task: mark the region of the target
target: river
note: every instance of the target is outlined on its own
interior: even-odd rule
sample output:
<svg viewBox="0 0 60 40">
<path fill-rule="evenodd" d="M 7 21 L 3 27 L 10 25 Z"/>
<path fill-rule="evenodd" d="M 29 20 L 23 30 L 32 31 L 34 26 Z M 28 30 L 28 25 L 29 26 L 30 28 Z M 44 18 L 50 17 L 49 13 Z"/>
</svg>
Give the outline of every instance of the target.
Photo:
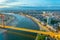
<svg viewBox="0 0 60 40">
<path fill-rule="evenodd" d="M 23 16 L 16 14 L 8 14 L 8 13 L 5 15 L 12 15 L 16 18 L 8 24 L 5 24 L 11 26 L 15 25 L 15 27 L 24 28 L 32 29 L 37 30 L 39 30 L 39 28 L 37 24 L 30 19 L 24 16 Z M 36 33 L 33 33 L 21 31 L 9 29 L 6 30 L 8 30 L 7 35 L 7 40 L 35 40 L 35 39 L 37 35 Z M 10 32 L 9 33 L 9 31 L 10 31 Z"/>
</svg>

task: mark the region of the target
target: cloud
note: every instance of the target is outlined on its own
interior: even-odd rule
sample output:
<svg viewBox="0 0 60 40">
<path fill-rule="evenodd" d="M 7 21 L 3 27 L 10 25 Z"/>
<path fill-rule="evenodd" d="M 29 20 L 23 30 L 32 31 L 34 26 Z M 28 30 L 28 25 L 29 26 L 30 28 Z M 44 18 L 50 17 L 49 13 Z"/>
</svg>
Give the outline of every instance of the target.
<svg viewBox="0 0 60 40">
<path fill-rule="evenodd" d="M 8 0 L 0 0 L 0 3 L 7 1 Z"/>
<path fill-rule="evenodd" d="M 0 6 L 0 8 L 10 8 L 12 6 Z"/>
<path fill-rule="evenodd" d="M 7 5 L 13 6 L 16 5 L 20 5 L 22 3 L 18 2 L 14 2 L 10 3 L 5 4 Z"/>
<path fill-rule="evenodd" d="M 2 0 L 0 1 L 0 5 L 3 9 L 3 7 L 7 7 L 20 6 L 33 6 L 36 7 L 34 6 L 45 7 L 49 7 L 56 6 L 60 6 L 60 1 L 56 0 Z"/>
</svg>

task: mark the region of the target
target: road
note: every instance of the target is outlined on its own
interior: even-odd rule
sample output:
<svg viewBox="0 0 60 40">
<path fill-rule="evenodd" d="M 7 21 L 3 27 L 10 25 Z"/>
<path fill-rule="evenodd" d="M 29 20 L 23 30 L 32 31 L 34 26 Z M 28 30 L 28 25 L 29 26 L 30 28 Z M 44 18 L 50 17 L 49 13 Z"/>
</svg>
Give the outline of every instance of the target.
<svg viewBox="0 0 60 40">
<path fill-rule="evenodd" d="M 53 38 L 57 38 L 59 40 L 60 38 L 60 33 L 49 32 L 45 32 L 37 30 L 33 30 L 24 28 L 20 28 L 12 26 L 5 26 L 5 28 L 10 29 L 19 30 L 29 32 L 40 34 L 43 34 L 48 36 L 48 35 L 52 37 Z M 2 26 L 1 24 L 0 27 Z"/>
<path fill-rule="evenodd" d="M 57 38 L 58 40 L 60 40 L 60 33 L 57 33 L 55 32 L 56 30 L 50 26 L 48 25 L 48 26 L 43 26 L 39 20 L 31 16 L 28 15 L 22 14 L 22 16 L 25 16 L 33 20 L 34 21 L 39 25 L 40 29 L 41 27 L 47 31 L 49 32 L 53 32 L 51 33 L 51 37 L 53 37 L 53 38 L 55 37 L 55 38 Z M 52 33 L 56 33 L 55 36 L 53 36 L 54 34 L 52 34 Z M 58 36 L 59 38 L 56 37 Z M 48 35 L 48 34 L 45 34 Z M 43 34 L 43 33 L 42 33 Z M 49 34 L 50 34 L 50 33 Z M 56 34 L 57 34 L 57 35 Z M 59 34 L 59 35 L 58 34 Z"/>
<path fill-rule="evenodd" d="M 47 28 L 46 27 L 46 26 L 41 25 L 39 20 L 38 20 L 33 17 L 24 15 L 25 16 L 30 18 L 34 21 L 40 26 L 38 27 L 41 27 L 47 31 L 48 30 L 50 32 L 46 32 L 35 30 L 34 30 L 23 28 L 19 28 L 11 26 L 5 26 L 5 28 L 7 28 L 11 29 L 24 31 L 36 33 L 41 34 L 48 35 L 52 37 L 53 38 L 58 38 L 56 39 L 60 40 L 60 33 L 57 33 L 53 32 Z M 1 24 L 0 27 L 2 26 Z"/>
<path fill-rule="evenodd" d="M 41 28 L 47 31 L 55 31 L 56 30 L 49 26 L 50 27 L 48 27 L 41 24 L 41 21 L 40 21 L 34 17 L 27 15 L 23 14 L 21 15 L 27 17 L 31 19 L 35 22 L 38 24 L 36 25 L 39 25 L 40 30 Z M 52 30 L 50 30 L 50 29 L 51 29 Z"/>
</svg>

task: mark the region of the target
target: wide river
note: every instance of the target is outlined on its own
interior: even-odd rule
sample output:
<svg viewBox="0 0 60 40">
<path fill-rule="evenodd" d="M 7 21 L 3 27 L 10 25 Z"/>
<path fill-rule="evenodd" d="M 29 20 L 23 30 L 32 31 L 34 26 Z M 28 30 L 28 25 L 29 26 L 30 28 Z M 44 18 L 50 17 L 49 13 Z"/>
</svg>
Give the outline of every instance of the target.
<svg viewBox="0 0 60 40">
<path fill-rule="evenodd" d="M 35 22 L 28 18 L 27 17 L 16 14 L 14 14 L 6 13 L 8 14 L 4 13 L 7 15 L 13 15 L 11 16 L 15 17 L 15 19 L 5 25 L 13 26 L 21 28 L 26 28 L 35 30 L 39 30 L 39 28 L 37 24 Z M 25 32 L 23 31 L 18 30 L 6 29 L 8 30 L 7 34 L 7 38 L 6 36 L 7 40 L 35 40 L 35 39 L 37 35 L 36 33 Z"/>
</svg>

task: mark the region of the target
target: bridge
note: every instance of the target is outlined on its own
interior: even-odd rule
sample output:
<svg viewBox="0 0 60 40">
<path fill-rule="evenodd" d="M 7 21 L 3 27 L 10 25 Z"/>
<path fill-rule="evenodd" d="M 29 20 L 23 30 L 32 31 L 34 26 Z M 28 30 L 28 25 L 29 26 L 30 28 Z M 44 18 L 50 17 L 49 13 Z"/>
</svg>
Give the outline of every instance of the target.
<svg viewBox="0 0 60 40">
<path fill-rule="evenodd" d="M 46 30 L 46 32 L 38 30 L 35 30 L 23 28 L 18 28 L 13 26 L 9 26 L 3 25 L 3 22 L 2 25 L 0 25 L 1 28 L 5 28 L 9 29 L 18 30 L 29 32 L 33 32 L 34 33 L 47 35 L 53 37 L 51 38 L 56 38 L 56 40 L 60 40 L 60 33 L 56 33 L 55 30 L 56 29 L 53 29 L 49 30 L 50 26 L 49 28 L 41 24 L 41 22 L 37 19 L 33 17 L 28 15 L 23 14 L 21 15 L 27 17 L 31 19 L 35 22 L 38 23 L 36 24 L 40 26 L 38 27 L 44 28 L 42 29 Z"/>
</svg>

